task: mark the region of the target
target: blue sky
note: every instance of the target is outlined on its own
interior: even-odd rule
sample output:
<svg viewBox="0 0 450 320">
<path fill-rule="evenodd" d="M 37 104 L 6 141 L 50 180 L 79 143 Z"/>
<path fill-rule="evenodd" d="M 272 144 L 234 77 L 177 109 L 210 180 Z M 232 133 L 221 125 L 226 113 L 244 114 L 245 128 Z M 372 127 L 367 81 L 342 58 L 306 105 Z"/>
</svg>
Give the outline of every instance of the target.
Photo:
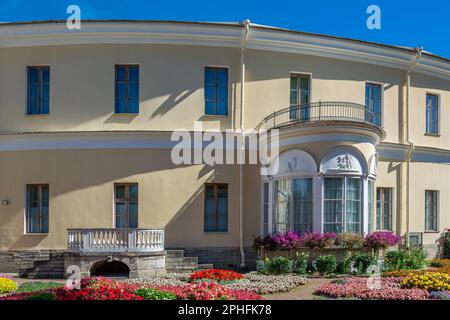
<svg viewBox="0 0 450 320">
<path fill-rule="evenodd" d="M 450 58 L 450 1 L 446 0 L 341 0 L 317 0 L 313 1 L 297 0 L 275 0 L 271 1 L 235 0 L 216 1 L 212 0 L 191 1 L 185 0 L 128 0 L 124 1 L 106 0 L 0 0 L 0 21 L 23 21 L 67 18 L 66 9 L 69 4 L 76 4 L 80 6 L 82 19 L 141 19 L 207 21 L 241 21 L 248 18 L 255 23 L 287 28 L 296 30 L 348 37 L 370 41 L 414 47 L 423 46 L 425 50 Z M 377 4 L 381 9 L 381 30 L 369 30 L 366 26 L 366 8 L 372 4 Z"/>
</svg>

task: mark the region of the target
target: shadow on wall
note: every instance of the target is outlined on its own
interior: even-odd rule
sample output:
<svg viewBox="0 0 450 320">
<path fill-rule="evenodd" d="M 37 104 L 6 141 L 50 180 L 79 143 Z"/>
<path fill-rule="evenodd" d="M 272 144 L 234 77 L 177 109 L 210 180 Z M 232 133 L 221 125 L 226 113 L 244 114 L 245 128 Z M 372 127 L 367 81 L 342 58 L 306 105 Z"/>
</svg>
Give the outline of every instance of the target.
<svg viewBox="0 0 450 320">
<path fill-rule="evenodd" d="M 23 205 L 19 199 L 23 194 L 23 187 L 22 182 L 47 183 L 51 185 L 50 191 L 52 199 L 77 191 L 91 188 L 93 192 L 82 199 L 73 199 L 82 208 L 88 209 L 91 204 L 97 201 L 95 187 L 111 183 L 111 190 L 114 182 L 134 182 L 138 179 L 132 177 L 144 174 L 155 174 L 155 176 L 145 176 L 138 178 L 145 181 L 145 192 L 151 192 L 155 189 L 164 188 L 172 190 L 180 206 L 174 213 L 169 223 L 170 225 L 196 201 L 204 201 L 198 197 L 203 188 L 203 180 L 210 181 L 214 178 L 214 168 L 204 165 L 176 165 L 171 162 L 170 149 L 159 150 L 134 149 L 106 150 L 98 150 L 24 151 L 20 153 L 4 153 L 0 159 L 0 174 L 5 178 L 0 183 L 0 187 L 4 194 L 15 197 L 9 206 L 0 207 L 2 219 L 2 225 L 13 225 L 17 228 L 18 214 L 23 215 Z M 44 239 L 55 236 L 50 227 L 50 233 L 45 235 L 25 235 L 21 234 L 10 243 L 3 244 L 11 250 L 30 249 L 38 246 Z M 71 220 L 71 224 L 63 227 L 71 228 L 84 227 L 88 221 L 87 210 L 82 210 L 77 217 Z M 198 188 L 186 191 L 186 185 L 177 184 L 180 174 L 201 184 Z M 12 175 L 6 173 L 7 168 L 26 168 L 18 171 Z M 162 170 L 170 172 L 169 179 L 160 180 Z M 149 207 L 145 210 L 151 213 L 153 205 L 158 199 L 150 198 Z M 182 171 L 192 167 L 199 167 L 192 171 Z M 177 192 L 178 187 L 183 188 L 184 194 Z M 18 231 L 11 231 L 10 236 L 17 235 Z M 47 170 L 36 170 L 32 168 L 50 168 Z"/>
<path fill-rule="evenodd" d="M 113 261 L 109 262 L 106 260 L 102 261 L 99 261 L 93 264 L 90 270 L 90 276 L 97 277 L 97 276 L 108 277 L 112 277 L 129 278 L 130 268 L 124 263 L 120 261 Z"/>
</svg>

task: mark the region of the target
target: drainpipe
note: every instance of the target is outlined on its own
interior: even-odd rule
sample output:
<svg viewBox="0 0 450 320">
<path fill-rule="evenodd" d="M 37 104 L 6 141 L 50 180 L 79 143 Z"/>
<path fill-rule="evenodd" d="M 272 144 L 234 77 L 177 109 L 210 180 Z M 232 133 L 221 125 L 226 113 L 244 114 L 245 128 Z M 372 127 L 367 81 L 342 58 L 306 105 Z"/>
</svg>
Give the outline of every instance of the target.
<svg viewBox="0 0 450 320">
<path fill-rule="evenodd" d="M 243 161 L 241 161 L 245 159 L 245 144 L 244 119 L 244 93 L 245 85 L 244 87 L 245 77 L 245 49 L 248 38 L 248 35 L 251 23 L 250 24 L 250 20 L 247 19 L 242 22 L 243 30 L 243 35 L 241 43 L 241 81 L 240 108 L 240 123 L 241 143 L 240 156 L 239 180 L 240 188 L 239 186 L 240 194 L 239 204 L 240 234 L 240 244 L 241 262 L 240 267 L 245 269 L 246 265 L 245 260 L 245 255 L 243 233 Z"/>
<path fill-rule="evenodd" d="M 411 74 L 417 62 L 420 58 L 422 54 L 423 48 L 417 48 L 416 53 L 408 69 L 406 76 L 406 96 L 407 126 L 407 144 L 409 145 L 409 149 L 407 155 L 407 159 L 406 194 L 406 247 L 409 247 L 410 243 L 409 235 L 410 231 L 410 168 L 411 158 L 415 148 L 414 144 L 411 140 L 410 131 L 410 84 Z"/>
</svg>

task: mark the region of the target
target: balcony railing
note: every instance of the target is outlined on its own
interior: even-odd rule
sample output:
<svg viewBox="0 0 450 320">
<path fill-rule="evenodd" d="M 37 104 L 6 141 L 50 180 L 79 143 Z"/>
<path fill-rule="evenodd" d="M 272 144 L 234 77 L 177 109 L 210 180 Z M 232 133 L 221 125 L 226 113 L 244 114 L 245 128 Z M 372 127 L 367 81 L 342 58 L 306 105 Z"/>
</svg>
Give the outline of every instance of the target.
<svg viewBox="0 0 450 320">
<path fill-rule="evenodd" d="M 156 252 L 164 250 L 164 230 L 146 229 L 114 229 L 96 228 L 94 229 L 68 229 L 68 251 L 90 253 L 103 253 L 134 252 Z"/>
<path fill-rule="evenodd" d="M 379 127 L 378 121 L 375 119 L 373 110 L 363 105 L 346 102 L 317 102 L 303 105 L 293 106 L 274 112 L 266 117 L 256 128 L 258 130 L 265 130 L 313 122 L 328 121 L 347 121 L 363 123 L 373 125 Z"/>
</svg>

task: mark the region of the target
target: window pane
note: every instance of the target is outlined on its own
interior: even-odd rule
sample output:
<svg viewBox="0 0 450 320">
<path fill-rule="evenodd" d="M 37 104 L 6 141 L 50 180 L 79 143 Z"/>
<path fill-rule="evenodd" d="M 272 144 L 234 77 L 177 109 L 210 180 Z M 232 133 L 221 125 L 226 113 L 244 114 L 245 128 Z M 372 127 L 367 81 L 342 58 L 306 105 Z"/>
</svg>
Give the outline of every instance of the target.
<svg viewBox="0 0 450 320">
<path fill-rule="evenodd" d="M 290 228 L 290 214 L 289 216 L 290 211 L 292 194 L 291 195 L 292 187 L 292 179 L 285 179 L 283 180 L 276 181 L 277 203 L 277 210 L 275 220 L 275 232 L 280 233 L 287 232 Z"/>
<path fill-rule="evenodd" d="M 264 183 L 263 192 L 263 232 L 264 234 L 268 234 L 269 212 L 269 183 Z"/>
<path fill-rule="evenodd" d="M 130 99 L 129 102 L 128 108 L 128 113 L 138 113 L 139 111 L 139 101 L 136 99 Z"/>
<path fill-rule="evenodd" d="M 293 215 L 294 219 L 294 226 L 291 230 L 298 232 L 303 233 L 312 231 L 312 179 L 308 178 L 302 179 L 294 179 L 293 191 L 294 209 Z"/>
<path fill-rule="evenodd" d="M 215 73 L 213 68 L 207 68 L 209 67 L 205 68 L 205 85 L 210 85 L 215 86 Z"/>
<path fill-rule="evenodd" d="M 228 199 L 226 198 L 219 198 L 218 201 L 218 226 L 217 231 L 222 232 L 228 231 L 227 230 L 227 222 L 228 218 L 227 214 L 228 210 Z"/>
<path fill-rule="evenodd" d="M 138 82 L 139 80 L 139 67 L 135 66 L 130 66 L 129 69 L 129 81 L 132 82 Z"/>
<path fill-rule="evenodd" d="M 220 100 L 226 101 L 228 97 L 228 92 L 227 87 L 218 87 L 217 90 L 217 99 Z"/>
<path fill-rule="evenodd" d="M 214 101 L 205 101 L 205 114 L 212 115 L 216 114 L 215 113 L 215 105 Z"/>
<path fill-rule="evenodd" d="M 139 99 L 139 83 L 130 83 L 129 86 L 129 98 L 132 99 Z"/>
<path fill-rule="evenodd" d="M 116 69 L 116 81 L 126 81 L 126 68 L 123 66 L 117 66 Z"/>
<path fill-rule="evenodd" d="M 137 228 L 138 226 L 138 207 L 137 203 L 133 202 L 130 202 L 129 205 L 129 215 L 128 228 Z"/>
<path fill-rule="evenodd" d="M 206 85 L 205 88 L 205 99 L 211 101 L 217 100 L 216 99 L 216 95 L 215 88 L 214 86 Z"/>
<path fill-rule="evenodd" d="M 218 86 L 223 86 L 227 87 L 228 85 L 228 70 L 226 69 L 221 68 L 223 69 L 218 68 L 217 71 L 217 82 Z"/>
<path fill-rule="evenodd" d="M 115 192 L 116 199 L 125 199 L 125 185 L 116 185 L 116 194 Z"/>
<path fill-rule="evenodd" d="M 225 101 L 218 101 L 217 104 L 217 114 L 220 115 L 227 115 L 228 107 L 227 102 Z"/>
<path fill-rule="evenodd" d="M 50 69 L 48 67 L 44 67 L 43 69 L 42 67 L 42 79 L 43 83 L 44 83 L 48 84 L 50 81 Z"/>
<path fill-rule="evenodd" d="M 138 185 L 136 184 L 133 184 L 129 185 L 129 199 L 132 201 L 137 201 L 138 197 Z"/>
<path fill-rule="evenodd" d="M 124 228 L 126 227 L 125 222 L 125 218 L 126 206 L 125 202 L 116 202 L 115 208 L 116 218 L 116 228 Z"/>
</svg>

